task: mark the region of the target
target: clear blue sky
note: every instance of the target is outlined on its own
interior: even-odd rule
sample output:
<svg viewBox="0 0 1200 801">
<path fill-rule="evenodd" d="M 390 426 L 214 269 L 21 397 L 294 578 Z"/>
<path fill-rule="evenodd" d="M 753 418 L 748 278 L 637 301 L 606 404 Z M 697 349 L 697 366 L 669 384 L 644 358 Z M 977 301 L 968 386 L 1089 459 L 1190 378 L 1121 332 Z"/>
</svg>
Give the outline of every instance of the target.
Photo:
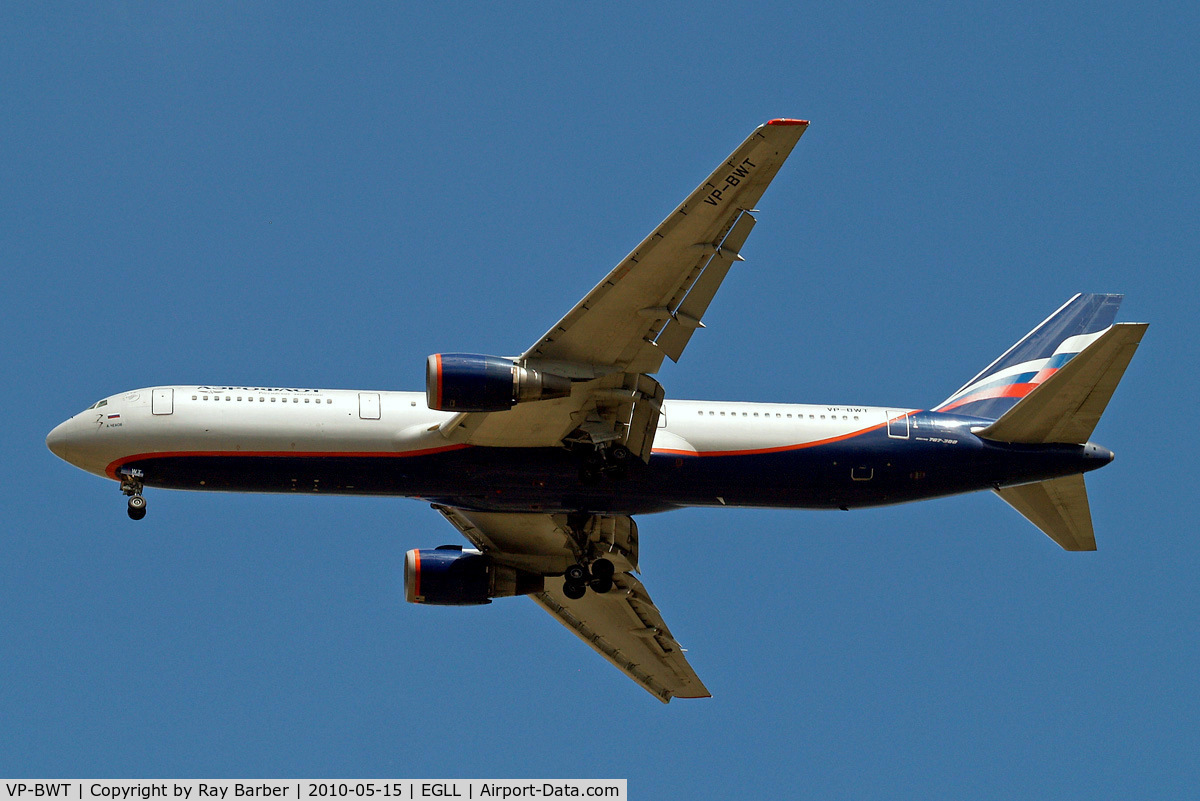
<svg viewBox="0 0 1200 801">
<path fill-rule="evenodd" d="M 1200 779 L 1200 550 L 1197 545 L 1195 396 L 1200 96 L 1200 13 L 1194 3 L 966 3 L 564 4 L 560 6 L 457 4 L 177 4 L 9 3 L 0 8 L 0 311 L 6 411 L 0 571 L 0 776 L 257 777 L 627 777 L 634 798 L 1191 798 Z M 659 374 L 670 397 L 928 406 L 942 399 L 1076 291 L 1127 293 L 1120 319 L 1153 323 L 1095 437 L 1119 458 L 1089 480 L 1099 552 L 1067 555 L 990 494 L 856 513 L 695 510 L 641 518 L 643 578 L 715 698 L 661 706 L 524 598 L 468 609 L 421 608 L 402 602 L 403 552 L 460 540 L 438 515 L 417 501 L 151 492 L 148 519 L 131 523 L 115 485 L 61 463 L 42 444 L 49 428 L 108 393 L 171 382 L 419 389 L 426 355 L 436 351 L 519 352 L 544 332 L 760 122 L 785 115 L 813 123 L 762 202 L 757 229 L 683 361 Z"/>
</svg>

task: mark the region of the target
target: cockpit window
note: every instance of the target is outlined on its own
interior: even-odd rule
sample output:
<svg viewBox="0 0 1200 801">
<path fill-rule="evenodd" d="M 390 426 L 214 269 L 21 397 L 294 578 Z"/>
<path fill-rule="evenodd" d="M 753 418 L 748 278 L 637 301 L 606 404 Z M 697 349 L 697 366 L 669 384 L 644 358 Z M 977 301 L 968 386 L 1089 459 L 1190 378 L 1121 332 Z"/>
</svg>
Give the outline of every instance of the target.
<svg viewBox="0 0 1200 801">
<path fill-rule="evenodd" d="M 88 408 L 87 410 L 91 410 L 106 406 L 108 402 L 106 398 L 97 402 Z"/>
</svg>

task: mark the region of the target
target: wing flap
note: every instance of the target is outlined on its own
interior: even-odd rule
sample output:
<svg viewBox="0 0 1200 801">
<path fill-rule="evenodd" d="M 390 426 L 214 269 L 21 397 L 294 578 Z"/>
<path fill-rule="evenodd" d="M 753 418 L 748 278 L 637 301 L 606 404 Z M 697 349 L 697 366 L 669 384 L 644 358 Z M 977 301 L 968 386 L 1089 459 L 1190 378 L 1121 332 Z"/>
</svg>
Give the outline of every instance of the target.
<svg viewBox="0 0 1200 801">
<path fill-rule="evenodd" d="M 673 637 L 641 582 L 627 572 L 614 575 L 614 589 L 604 594 L 589 592 L 580 600 L 568 600 L 562 593 L 561 578 L 546 579 L 546 591 L 532 596 L 535 601 L 580 639 L 646 690 L 666 704 L 672 697 L 695 698 L 712 696 L 686 660 L 684 651 Z"/>
<path fill-rule="evenodd" d="M 741 216 L 693 284 L 653 342 L 668 357 L 677 362 L 695 330 L 702 325 L 702 318 L 720 286 L 735 261 L 741 260 L 740 251 L 754 226 L 756 219 L 747 213 Z"/>
</svg>

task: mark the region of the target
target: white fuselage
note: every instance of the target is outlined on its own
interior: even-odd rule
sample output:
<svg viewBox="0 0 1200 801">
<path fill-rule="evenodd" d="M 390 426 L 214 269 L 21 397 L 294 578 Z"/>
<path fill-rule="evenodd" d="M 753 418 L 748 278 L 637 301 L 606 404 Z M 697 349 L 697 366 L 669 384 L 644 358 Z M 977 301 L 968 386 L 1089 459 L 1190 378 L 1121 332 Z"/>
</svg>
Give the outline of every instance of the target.
<svg viewBox="0 0 1200 801">
<path fill-rule="evenodd" d="M 437 428 L 454 414 L 428 409 L 424 393 L 416 392 L 182 385 L 140 389 L 111 396 L 56 427 L 46 439 L 51 451 L 89 472 L 114 478 L 121 463 L 156 454 L 327 455 L 392 454 L 417 455 L 457 447 L 446 440 Z M 907 437 L 906 410 L 863 406 L 836 406 L 675 400 L 665 402 L 654 445 L 655 453 L 696 454 L 764 451 L 834 441 L 880 426 L 902 426 Z"/>
</svg>

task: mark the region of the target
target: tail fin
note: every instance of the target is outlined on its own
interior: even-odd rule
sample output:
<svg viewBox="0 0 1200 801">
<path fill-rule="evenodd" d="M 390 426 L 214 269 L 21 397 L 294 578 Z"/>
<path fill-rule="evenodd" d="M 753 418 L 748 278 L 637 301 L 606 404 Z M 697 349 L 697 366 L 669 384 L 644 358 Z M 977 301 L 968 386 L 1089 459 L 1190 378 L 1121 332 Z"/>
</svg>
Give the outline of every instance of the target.
<svg viewBox="0 0 1200 801">
<path fill-rule="evenodd" d="M 939 408 L 967 408 L 971 414 L 999 418 L 985 428 L 972 430 L 981 438 L 1001 442 L 1031 444 L 1055 443 L 1078 444 L 1087 443 L 1149 325 L 1134 323 L 1112 324 L 1121 299 L 1120 295 L 1078 295 Z M 997 488 L 995 493 L 1067 551 L 1088 551 L 1097 549 L 1083 474 L 1078 474 L 1013 487 Z"/>
<path fill-rule="evenodd" d="M 1051 374 L 1035 385 L 993 424 L 975 432 L 981 438 L 1013 443 L 1069 443 L 1082 444 L 1088 441 L 1140 342 L 1149 324 L 1124 323 L 1111 326 L 1057 371 L 1042 369 Z"/>
<path fill-rule="evenodd" d="M 1038 326 L 933 410 L 944 412 L 950 411 L 994 420 L 999 418 L 1097 338 L 1113 323 L 1123 296 L 1118 294 L 1077 294 Z"/>
<path fill-rule="evenodd" d="M 1096 545 L 1087 494 L 1083 475 L 1079 474 L 1030 484 L 996 489 L 995 493 L 1067 551 L 1095 551 Z"/>
</svg>

